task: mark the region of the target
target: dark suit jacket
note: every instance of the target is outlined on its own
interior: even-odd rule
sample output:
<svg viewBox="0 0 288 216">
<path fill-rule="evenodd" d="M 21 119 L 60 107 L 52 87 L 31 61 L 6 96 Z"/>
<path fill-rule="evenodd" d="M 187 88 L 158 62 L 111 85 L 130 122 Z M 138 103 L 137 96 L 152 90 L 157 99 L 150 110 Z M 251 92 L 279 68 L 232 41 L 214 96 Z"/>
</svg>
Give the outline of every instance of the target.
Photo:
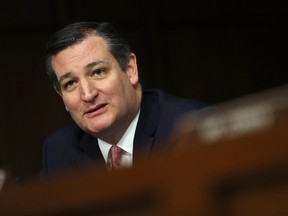
<svg viewBox="0 0 288 216">
<path fill-rule="evenodd" d="M 141 110 L 134 138 L 133 157 L 134 162 L 139 158 L 148 157 L 155 152 L 165 152 L 168 147 L 168 142 L 171 137 L 176 121 L 180 115 L 186 112 L 195 111 L 205 107 L 206 103 L 179 98 L 157 89 L 144 90 L 141 105 Z M 103 165 L 105 168 L 105 162 L 98 145 L 97 139 L 83 131 L 75 124 L 73 124 L 59 130 L 45 139 L 43 151 L 43 158 L 41 174 L 45 176 L 60 171 L 73 168 L 81 167 L 91 162 L 97 162 L 99 166 Z"/>
</svg>

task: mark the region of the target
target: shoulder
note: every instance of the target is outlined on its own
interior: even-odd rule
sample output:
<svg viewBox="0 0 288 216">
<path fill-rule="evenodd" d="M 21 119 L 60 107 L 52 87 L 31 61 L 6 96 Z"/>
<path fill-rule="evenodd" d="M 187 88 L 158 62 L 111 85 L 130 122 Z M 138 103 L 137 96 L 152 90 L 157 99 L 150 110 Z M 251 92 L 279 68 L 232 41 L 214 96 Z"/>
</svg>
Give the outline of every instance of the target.
<svg viewBox="0 0 288 216">
<path fill-rule="evenodd" d="M 57 147 L 60 148 L 65 145 L 72 145 L 75 143 L 79 142 L 86 133 L 82 130 L 75 124 L 74 123 L 69 125 L 68 125 L 61 128 L 47 136 L 45 140 L 45 143 L 51 143 L 57 144 Z"/>
<path fill-rule="evenodd" d="M 42 167 L 40 175 L 44 177 L 60 171 L 61 170 L 69 169 L 78 167 L 90 160 L 88 156 L 83 153 L 83 149 L 81 147 L 81 143 L 84 143 L 90 136 L 82 130 L 75 124 L 71 124 L 60 129 L 54 132 L 45 139 L 44 142 L 42 152 Z"/>
<path fill-rule="evenodd" d="M 184 115 L 188 113 L 194 113 L 199 111 L 203 109 L 208 106 L 205 102 L 194 100 L 177 96 L 162 90 L 158 89 L 144 89 L 143 92 L 143 97 L 139 121 L 143 124 L 148 124 L 150 129 L 153 128 L 155 133 L 154 136 L 155 142 L 162 143 L 166 143 L 170 138 L 178 127 L 178 120 Z"/>
<path fill-rule="evenodd" d="M 176 120 L 180 118 L 183 114 L 192 113 L 198 112 L 209 107 L 208 103 L 200 101 L 187 98 L 179 97 L 165 91 L 158 89 L 149 89 L 143 91 L 142 110 L 146 121 L 146 117 L 149 116 L 154 119 L 157 119 L 159 125 L 163 125 L 163 128 L 166 128 L 172 126 Z"/>
<path fill-rule="evenodd" d="M 162 108 L 167 109 L 175 108 L 177 110 L 182 110 L 180 109 L 188 110 L 195 109 L 195 110 L 203 108 L 208 106 L 208 103 L 201 101 L 177 96 L 170 93 L 166 91 L 159 89 L 155 88 L 153 89 L 148 89 L 143 91 L 143 99 L 151 98 L 159 104 Z"/>
<path fill-rule="evenodd" d="M 43 145 L 43 152 L 45 160 L 65 163 L 68 161 L 74 161 L 81 157 L 80 155 L 82 151 L 81 144 L 88 140 L 90 144 L 91 142 L 90 136 L 82 130 L 75 124 L 72 124 L 61 128 L 54 132 L 50 135 L 45 138 Z"/>
</svg>

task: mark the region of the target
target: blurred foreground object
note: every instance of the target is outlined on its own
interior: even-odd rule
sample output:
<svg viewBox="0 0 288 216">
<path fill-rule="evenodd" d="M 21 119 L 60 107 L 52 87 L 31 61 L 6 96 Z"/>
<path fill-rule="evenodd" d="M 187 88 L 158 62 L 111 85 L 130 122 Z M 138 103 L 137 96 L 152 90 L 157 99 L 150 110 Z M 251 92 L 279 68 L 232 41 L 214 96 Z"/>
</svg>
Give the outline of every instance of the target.
<svg viewBox="0 0 288 216">
<path fill-rule="evenodd" d="M 4 170 L 2 169 L 0 169 L 0 193 L 6 179 L 6 174 Z"/>
<path fill-rule="evenodd" d="M 251 134 L 260 132 L 261 133 L 279 126 L 279 122 L 275 122 L 286 117 L 285 113 L 288 108 L 288 86 L 284 86 L 265 91 L 219 104 L 213 108 L 207 109 L 194 114 L 186 115 L 179 121 L 182 126 L 178 132 L 182 134 L 193 133 L 197 138 L 201 144 L 205 144 L 214 143 L 223 140 L 232 140 L 242 136 L 246 136 Z"/>
<path fill-rule="evenodd" d="M 27 216 L 42 215 L 52 216 L 95 215 L 188 215 L 251 216 L 288 215 L 288 90 L 288 86 L 284 86 L 220 104 L 208 110 L 196 114 L 184 116 L 179 122 L 182 126 L 173 140 L 174 148 L 165 155 L 156 155 L 148 161 L 140 161 L 131 169 L 124 169 L 110 174 L 104 173 L 100 176 L 95 172 L 96 168 L 91 167 L 76 173 L 68 172 L 45 181 L 34 179 L 22 185 L 10 185 L 0 193 L 0 208 L 1 216 L 23 215 Z"/>
</svg>

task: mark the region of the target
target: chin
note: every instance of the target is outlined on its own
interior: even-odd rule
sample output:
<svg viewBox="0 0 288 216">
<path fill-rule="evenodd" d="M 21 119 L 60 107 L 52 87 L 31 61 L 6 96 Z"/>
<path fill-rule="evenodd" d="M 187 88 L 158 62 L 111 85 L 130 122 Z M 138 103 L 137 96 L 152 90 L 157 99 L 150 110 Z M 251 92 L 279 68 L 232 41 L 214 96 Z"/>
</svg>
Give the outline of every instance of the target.
<svg viewBox="0 0 288 216">
<path fill-rule="evenodd" d="M 109 128 L 110 125 L 90 125 L 92 126 L 88 126 L 86 131 L 90 132 L 88 133 L 93 133 L 93 134 L 102 132 L 104 130 L 108 128 Z"/>
<path fill-rule="evenodd" d="M 109 128 L 113 125 L 113 121 L 111 121 L 111 119 L 106 118 L 104 119 L 99 119 L 92 121 L 86 121 L 85 124 L 82 124 L 82 129 L 88 133 L 93 133 L 93 134 L 102 132 Z"/>
</svg>

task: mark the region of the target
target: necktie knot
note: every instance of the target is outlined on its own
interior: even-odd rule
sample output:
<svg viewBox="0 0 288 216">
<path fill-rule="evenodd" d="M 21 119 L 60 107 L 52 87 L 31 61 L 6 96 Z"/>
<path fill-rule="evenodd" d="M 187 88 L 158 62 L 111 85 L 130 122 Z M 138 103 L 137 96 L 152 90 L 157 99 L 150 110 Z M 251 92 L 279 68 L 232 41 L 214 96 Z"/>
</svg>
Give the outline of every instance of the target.
<svg viewBox="0 0 288 216">
<path fill-rule="evenodd" d="M 119 169 L 121 165 L 120 166 L 120 161 L 123 151 L 121 148 L 116 145 L 112 145 L 111 149 L 110 147 L 109 156 L 109 165 L 110 169 L 114 170 L 115 169 Z"/>
</svg>

